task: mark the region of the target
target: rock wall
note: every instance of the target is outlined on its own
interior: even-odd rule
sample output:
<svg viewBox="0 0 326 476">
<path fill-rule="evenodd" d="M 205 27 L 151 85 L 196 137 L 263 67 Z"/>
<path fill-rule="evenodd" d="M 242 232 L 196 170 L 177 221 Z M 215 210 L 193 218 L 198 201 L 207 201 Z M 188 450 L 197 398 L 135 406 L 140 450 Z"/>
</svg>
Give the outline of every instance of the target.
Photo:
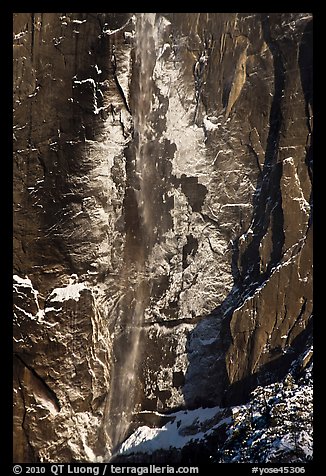
<svg viewBox="0 0 326 476">
<path fill-rule="evenodd" d="M 14 15 L 14 459 L 18 462 L 63 462 L 107 460 L 118 443 L 144 421 L 158 422 L 158 412 L 243 402 L 258 383 L 270 383 L 284 376 L 294 358 L 301 352 L 311 328 L 312 302 L 312 221 L 311 217 L 312 151 L 312 15 L 301 13 L 263 14 L 253 13 L 125 14 L 111 13 L 19 13 Z M 119 433 L 114 435 L 112 428 L 123 420 Z"/>
</svg>

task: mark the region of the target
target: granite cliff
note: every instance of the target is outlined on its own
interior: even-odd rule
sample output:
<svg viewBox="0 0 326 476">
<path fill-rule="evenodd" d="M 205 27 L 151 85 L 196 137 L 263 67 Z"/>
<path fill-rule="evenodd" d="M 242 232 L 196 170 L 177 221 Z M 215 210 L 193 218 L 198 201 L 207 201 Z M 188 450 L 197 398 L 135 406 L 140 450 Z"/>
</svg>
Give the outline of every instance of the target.
<svg viewBox="0 0 326 476">
<path fill-rule="evenodd" d="M 308 401 L 312 394 L 305 390 L 311 377 L 312 289 L 312 15 L 308 13 L 136 13 L 18 13 L 14 15 L 14 161 L 14 461 L 19 462 L 62 462 L 107 461 L 131 433 L 173 424 L 177 412 L 194 412 L 203 407 L 208 414 L 191 431 L 204 432 L 201 422 L 209 420 L 208 429 L 230 424 L 235 406 L 257 405 L 257 388 L 279 392 L 291 377 L 296 384 L 281 398 L 291 398 L 300 387 Z M 207 446 L 197 445 L 198 460 L 208 446 L 218 461 L 217 448 L 224 448 L 235 462 L 237 458 L 224 430 Z M 136 437 L 126 449 L 129 460 Z M 247 460 L 256 456 L 239 451 Z M 164 459 L 165 445 L 158 458 Z"/>
</svg>

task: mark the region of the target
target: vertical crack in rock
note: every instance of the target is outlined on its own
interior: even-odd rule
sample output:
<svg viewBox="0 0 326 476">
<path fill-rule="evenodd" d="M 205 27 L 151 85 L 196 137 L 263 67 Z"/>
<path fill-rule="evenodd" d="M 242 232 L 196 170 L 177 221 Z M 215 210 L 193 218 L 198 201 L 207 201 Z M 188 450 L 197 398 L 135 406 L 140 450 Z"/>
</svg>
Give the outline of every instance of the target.
<svg viewBox="0 0 326 476">
<path fill-rule="evenodd" d="M 200 106 L 200 104 L 203 100 L 202 94 L 205 83 L 205 68 L 207 67 L 207 63 L 209 51 L 208 49 L 209 47 L 208 42 L 205 41 L 204 48 L 198 55 L 196 63 L 194 64 L 193 71 L 195 86 L 195 95 L 196 105 L 194 115 L 194 123 L 197 124 L 198 117 Z"/>
<path fill-rule="evenodd" d="M 25 438 L 27 442 L 28 447 L 30 451 L 31 456 L 31 461 L 35 462 L 35 458 L 34 449 L 31 442 L 29 438 L 29 432 L 27 427 L 26 426 L 26 419 L 28 408 L 25 399 L 24 391 L 22 383 L 20 379 L 18 378 L 19 385 L 21 398 L 22 398 L 23 408 L 23 414 L 21 426 L 24 433 Z"/>
<path fill-rule="evenodd" d="M 306 145 L 306 159 L 305 161 L 308 167 L 309 175 L 311 182 L 313 177 L 312 173 L 313 159 L 313 81 L 313 75 L 311 58 L 312 50 L 312 46 L 313 28 L 312 21 L 309 21 L 303 31 L 299 51 L 298 61 L 300 69 L 301 82 L 304 96 L 308 131 Z M 311 195 L 310 200 L 311 208 L 312 206 L 312 197 Z"/>
<path fill-rule="evenodd" d="M 270 29 L 268 16 L 262 15 L 262 27 L 264 38 L 273 55 L 274 83 L 274 90 L 269 119 L 269 128 L 264 161 L 261 184 L 254 196 L 254 207 L 252 225 L 253 239 L 241 257 L 241 270 L 242 278 L 239 284 L 246 296 L 254 292 L 255 288 L 265 281 L 271 270 L 280 260 L 284 241 L 282 199 L 280 188 L 280 181 L 282 174 L 282 163 L 278 162 L 278 154 L 279 142 L 282 125 L 282 95 L 285 85 L 285 72 L 281 52 L 276 42 L 271 39 Z M 261 272 L 260 265 L 259 248 L 269 226 L 271 227 L 272 241 L 272 249 L 269 261 L 265 271 Z"/>
<path fill-rule="evenodd" d="M 35 23 L 35 15 L 33 12 L 31 15 L 31 60 L 33 63 L 34 51 L 34 50 L 35 26 L 34 21 Z"/>
<path fill-rule="evenodd" d="M 129 114 L 131 114 L 131 113 L 126 96 L 126 95 L 119 81 L 117 73 L 117 60 L 114 49 L 113 50 L 111 60 L 113 71 L 114 78 L 117 86 L 117 88 L 120 94 L 124 104 Z"/>
</svg>

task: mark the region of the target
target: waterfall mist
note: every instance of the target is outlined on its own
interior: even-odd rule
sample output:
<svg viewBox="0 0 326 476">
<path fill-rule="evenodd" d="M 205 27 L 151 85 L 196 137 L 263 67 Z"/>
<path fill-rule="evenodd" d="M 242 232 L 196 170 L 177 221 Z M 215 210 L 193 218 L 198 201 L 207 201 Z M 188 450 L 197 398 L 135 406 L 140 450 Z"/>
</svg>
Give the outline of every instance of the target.
<svg viewBox="0 0 326 476">
<path fill-rule="evenodd" d="M 132 148 L 133 152 L 132 163 L 129 168 L 130 174 L 129 180 L 137 184 L 133 193 L 133 216 L 126 220 L 126 228 L 127 236 L 124 260 L 124 269 L 120 278 L 123 297 L 116 310 L 117 316 L 115 320 L 114 339 L 113 343 L 115 360 L 113 361 L 111 387 L 109 391 L 109 397 L 106 407 L 106 430 L 111 442 L 111 455 L 113 455 L 119 446 L 126 437 L 134 414 L 137 409 L 137 394 L 138 386 L 137 371 L 141 356 L 140 341 L 145 309 L 148 302 L 150 291 L 150 277 L 146 270 L 146 259 L 154 242 L 152 211 L 149 195 L 149 191 L 152 187 L 150 174 L 151 168 L 149 163 L 152 159 L 149 153 L 148 144 L 151 139 L 151 130 L 148 126 L 147 118 L 151 111 L 152 103 L 152 77 L 153 63 L 151 55 L 155 46 L 153 40 L 156 14 L 148 13 L 142 13 L 136 15 L 135 48 L 134 56 L 136 76 L 134 89 L 135 93 L 133 114 L 134 132 Z"/>
</svg>

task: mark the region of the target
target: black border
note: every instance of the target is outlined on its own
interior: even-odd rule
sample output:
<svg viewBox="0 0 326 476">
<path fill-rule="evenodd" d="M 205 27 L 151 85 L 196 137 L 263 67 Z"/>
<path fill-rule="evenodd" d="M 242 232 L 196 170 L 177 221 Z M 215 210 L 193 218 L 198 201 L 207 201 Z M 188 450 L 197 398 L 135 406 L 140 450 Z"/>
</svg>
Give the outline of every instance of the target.
<svg viewBox="0 0 326 476">
<path fill-rule="evenodd" d="M 96 10 L 102 11 L 106 3 L 80 2 L 59 2 L 15 2 L 2 9 L 0 34 L 1 38 L 2 64 L 0 81 L 3 103 L 7 108 L 3 107 L 3 117 L 1 130 L 6 148 L 2 147 L 2 185 L 1 190 L 3 194 L 1 219 L 2 225 L 1 241 L 5 267 L 0 275 L 3 282 L 1 286 L 4 311 L 1 316 L 4 330 L 0 346 L 2 368 L 1 389 L 2 415 L 0 426 L 1 430 L 0 473 L 8 476 L 12 473 L 12 457 L 13 453 L 12 436 L 13 432 L 12 415 L 12 362 L 12 266 L 13 246 L 12 209 L 13 197 L 12 186 L 13 180 L 12 157 L 12 89 L 13 79 L 12 67 L 13 63 L 12 48 L 12 14 L 18 12 L 30 12 L 31 10 L 43 12 L 60 12 L 66 9 L 73 12 Z M 322 66 L 324 61 L 318 63 L 318 54 L 324 55 L 324 38 L 321 34 L 324 18 L 321 7 L 318 11 L 311 2 L 304 1 L 272 3 L 271 6 L 260 2 L 254 5 L 243 2 L 213 2 L 209 0 L 208 4 L 183 3 L 179 7 L 174 1 L 171 5 L 165 2 L 159 5 L 153 2 L 134 3 L 126 1 L 116 4 L 109 2 L 105 9 L 114 12 L 134 12 L 168 10 L 170 6 L 177 12 L 197 12 L 204 7 L 204 11 L 219 11 L 228 12 L 253 10 L 260 12 L 262 8 L 279 12 L 312 12 L 314 17 L 314 94 L 319 100 L 315 104 L 315 118 L 314 123 L 315 151 L 322 142 L 318 140 L 319 135 L 324 133 L 317 116 L 321 117 L 322 109 L 318 88 L 324 78 Z M 313 190 L 316 204 L 314 214 L 315 227 L 317 226 L 314 237 L 314 306 L 317 310 L 318 319 L 315 323 L 314 341 L 315 347 L 314 419 L 314 462 L 308 465 L 287 465 L 291 466 L 304 466 L 306 470 L 305 474 L 318 474 L 319 464 L 323 462 L 323 442 L 325 438 L 321 417 L 323 413 L 323 393 L 321 386 L 323 379 L 321 375 L 323 352 L 322 348 L 324 336 L 322 325 L 324 314 L 321 310 L 323 295 L 323 281 L 318 279 L 324 270 L 322 262 L 324 255 L 322 247 L 319 247 L 323 238 L 323 187 L 326 177 L 323 173 L 324 152 L 316 154 Z M 224 474 L 229 469 L 228 465 L 220 467 L 222 463 L 209 466 L 199 465 L 199 475 L 207 475 L 215 468 L 218 474 Z M 275 467 L 279 465 L 259 465 L 242 463 L 232 466 L 232 471 L 239 471 L 240 475 L 251 474 L 252 466 L 267 467 Z M 50 464 L 37 464 L 33 466 L 47 466 L 46 474 L 50 474 Z M 320 7 L 323 2 L 318 2 Z"/>
</svg>

